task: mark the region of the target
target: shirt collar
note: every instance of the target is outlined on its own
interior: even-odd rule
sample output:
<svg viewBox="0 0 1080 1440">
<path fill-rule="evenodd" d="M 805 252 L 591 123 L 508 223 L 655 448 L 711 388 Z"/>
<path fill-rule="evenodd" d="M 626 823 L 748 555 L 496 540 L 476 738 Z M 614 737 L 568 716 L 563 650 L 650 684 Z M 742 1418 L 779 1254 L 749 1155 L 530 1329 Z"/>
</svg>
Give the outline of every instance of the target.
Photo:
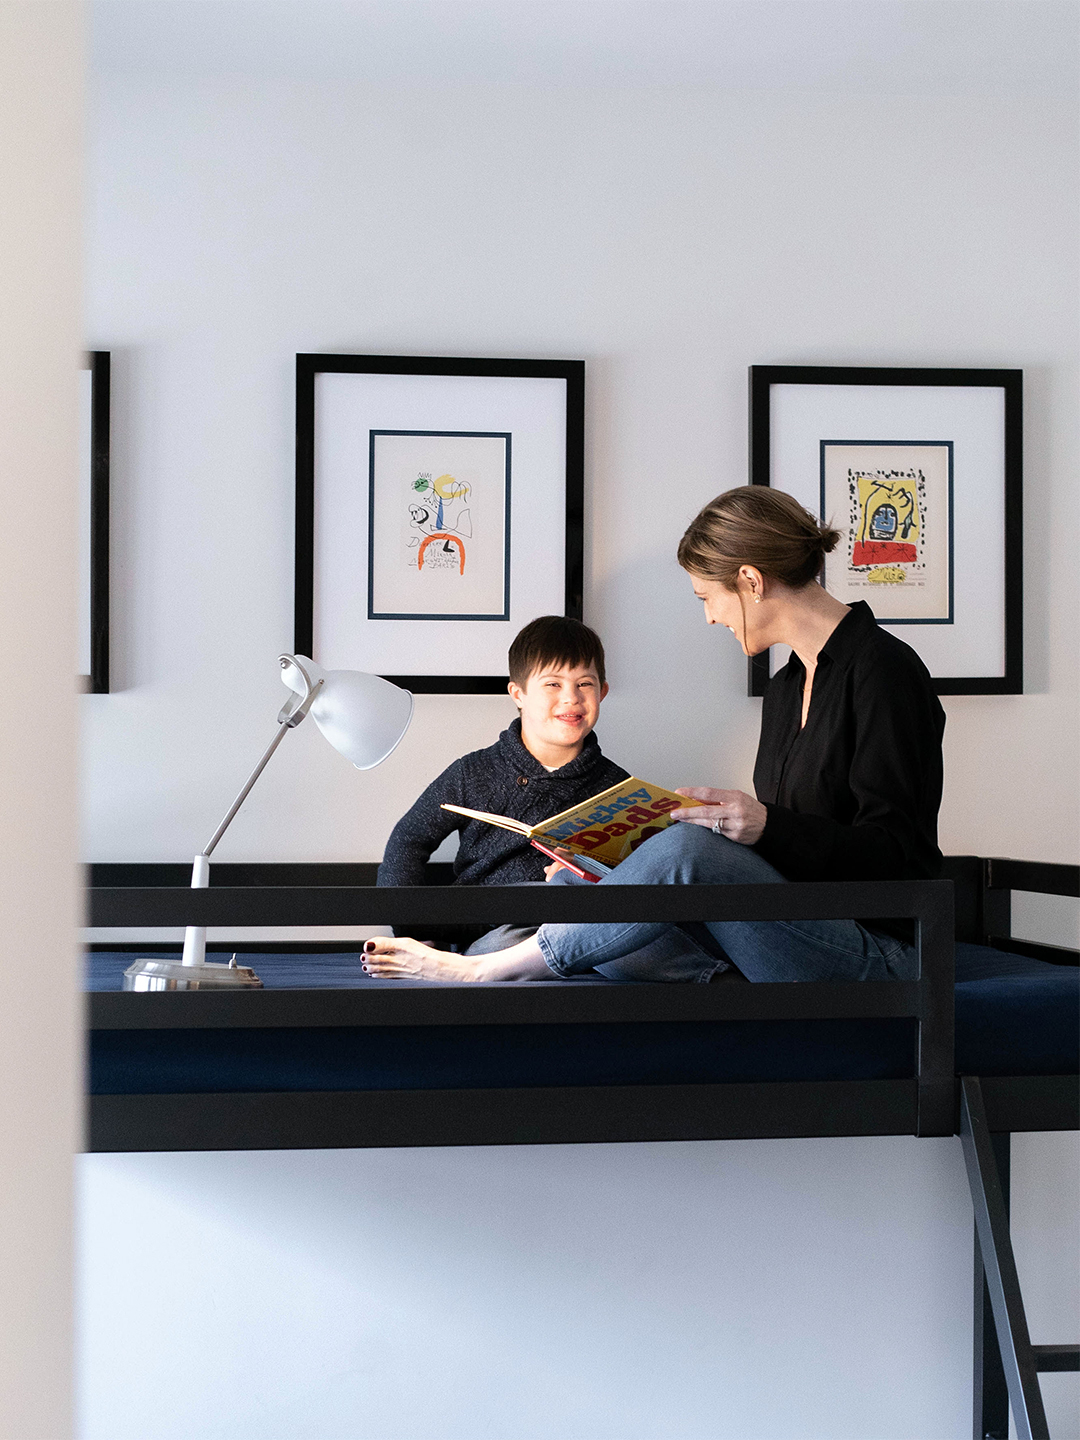
<svg viewBox="0 0 1080 1440">
<path fill-rule="evenodd" d="M 848 665 L 862 647 L 868 634 L 878 624 L 869 605 L 864 600 L 852 603 L 848 614 L 843 617 L 819 652 L 819 660 L 823 655 L 836 664 Z"/>
<path fill-rule="evenodd" d="M 818 664 L 823 659 L 832 664 L 844 667 L 851 663 L 863 645 L 870 630 L 876 628 L 877 622 L 869 605 L 863 601 L 857 601 L 850 606 L 849 613 L 842 618 L 818 654 Z M 788 664 L 791 668 L 789 673 L 793 678 L 804 673 L 803 663 L 793 650 Z"/>
</svg>

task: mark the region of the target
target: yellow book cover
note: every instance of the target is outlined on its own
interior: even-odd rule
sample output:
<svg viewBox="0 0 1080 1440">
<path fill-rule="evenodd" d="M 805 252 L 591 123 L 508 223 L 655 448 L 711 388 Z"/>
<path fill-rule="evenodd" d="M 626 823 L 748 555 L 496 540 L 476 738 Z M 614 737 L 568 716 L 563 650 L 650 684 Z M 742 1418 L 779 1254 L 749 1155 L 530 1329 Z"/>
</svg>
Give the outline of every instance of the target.
<svg viewBox="0 0 1080 1440">
<path fill-rule="evenodd" d="M 514 831 L 530 840 L 537 839 L 550 846 L 563 848 L 572 853 L 591 857 L 609 866 L 617 865 L 643 842 L 669 825 L 673 811 L 694 807 L 701 803 L 635 777 L 629 777 L 586 801 L 531 827 L 516 819 L 448 804 L 440 808 Z"/>
</svg>

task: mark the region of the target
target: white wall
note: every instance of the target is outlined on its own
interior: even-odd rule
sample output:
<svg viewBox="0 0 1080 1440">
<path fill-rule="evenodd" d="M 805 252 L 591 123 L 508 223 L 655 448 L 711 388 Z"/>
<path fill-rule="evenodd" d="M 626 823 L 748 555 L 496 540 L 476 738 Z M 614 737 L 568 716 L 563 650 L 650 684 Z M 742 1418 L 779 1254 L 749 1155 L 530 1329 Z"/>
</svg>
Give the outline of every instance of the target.
<svg viewBox="0 0 1080 1440">
<path fill-rule="evenodd" d="M 5 699 L 0 711 L 0 1000 L 3 1016 L 0 1080 L 0 1435 L 16 1440 L 60 1440 L 71 1433 L 72 1157 L 78 1145 L 80 1094 L 77 914 L 75 558 L 83 66 L 82 6 L 59 0 L 54 4 L 0 3 L 0 492 L 0 639 L 5 671 Z"/>
<path fill-rule="evenodd" d="M 793 7 L 783 7 L 750 79 L 657 85 L 633 74 L 482 85 L 475 62 L 441 75 L 394 33 L 393 8 L 368 7 L 392 32 L 355 54 L 365 82 L 258 58 L 199 67 L 179 30 L 164 50 L 125 48 L 123 25 L 103 28 L 92 120 L 87 343 L 114 351 L 116 694 L 85 698 L 84 847 L 89 860 L 183 860 L 203 843 L 266 736 L 280 700 L 274 657 L 291 643 L 292 381 L 297 350 L 584 357 L 588 363 L 586 614 L 608 643 L 612 684 L 599 735 L 614 758 L 665 783 L 749 783 L 759 710 L 745 695 L 745 661 L 702 621 L 672 555 L 682 527 L 706 498 L 746 477 L 745 368 L 752 362 L 1023 366 L 1027 376 L 1028 694 L 948 700 L 945 849 L 1075 860 L 1075 569 L 1074 96 L 1053 70 L 1072 7 L 808 6 L 827 53 L 856 13 L 903 19 L 913 41 L 948 12 L 976 32 L 979 16 L 1059 17 L 1042 61 L 1017 74 L 1004 50 L 975 73 L 915 74 L 898 45 L 895 64 L 808 71 L 803 88 L 771 78 Z M 88 1440 L 185 1436 L 458 1437 L 569 1436 L 936 1440 L 967 1434 L 970 1228 L 954 1143 L 881 1141 L 363 1154 L 93 1158 L 84 1162 L 84 1433 Z M 361 776 L 305 729 L 290 738 L 221 846 L 220 859 L 377 859 L 392 821 L 443 763 L 491 739 L 513 712 L 502 698 L 419 697 L 413 730 L 389 763 Z M 230 1350 L 195 1370 L 130 1350 L 133 1336 L 177 1337 L 195 1316 Z M 129 1217 L 161 1204 L 176 1248 L 142 1240 Z M 1051 1318 L 1063 1339 L 1080 1326 L 1075 1293 L 1059 1292 Z M 1017 1184 L 1051 1174 L 1035 1140 Z M 1076 1390 L 1063 1390 L 1056 1424 L 1071 1425 Z M 148 8 L 99 7 L 145 26 Z M 211 30 L 229 6 L 195 7 Z M 227 706 L 210 703 L 223 675 L 232 685 Z"/>
<path fill-rule="evenodd" d="M 84 1436 L 109 1440 L 473 1440 L 944 1440 L 970 1436 L 969 1216 L 958 1145 L 952 1141 L 863 1139 L 435 1150 L 96 1158 L 83 1192 Z M 158 1348 L 182 1334 L 197 1363 L 157 1356 Z M 174 1246 L 174 1264 L 162 1262 L 162 1243 Z"/>
<path fill-rule="evenodd" d="M 613 687 L 599 731 L 622 763 L 669 783 L 749 784 L 760 704 L 745 697 L 745 663 L 728 635 L 706 630 L 672 553 L 683 527 L 707 497 L 746 478 L 746 367 L 751 361 L 1023 366 L 1027 376 L 1027 695 L 949 698 L 942 836 L 945 849 L 1058 860 L 1078 854 L 1071 703 L 1076 683 L 1073 381 L 1071 109 L 1048 97 L 835 96 L 669 90 L 356 87 L 325 83 L 103 78 L 93 112 L 88 338 L 114 353 L 116 695 L 86 697 L 85 852 L 94 859 L 184 859 L 205 841 L 271 729 L 281 690 L 274 657 L 292 643 L 293 357 L 298 350 L 584 356 L 588 363 L 589 560 L 585 611 L 609 645 Z M 512 713 L 507 699 L 421 696 L 411 733 L 386 766 L 361 776 L 303 729 L 267 772 L 218 854 L 231 859 L 375 859 L 402 806 L 455 754 L 487 741 Z M 224 675 L 231 681 L 228 707 L 209 703 Z"/>
</svg>

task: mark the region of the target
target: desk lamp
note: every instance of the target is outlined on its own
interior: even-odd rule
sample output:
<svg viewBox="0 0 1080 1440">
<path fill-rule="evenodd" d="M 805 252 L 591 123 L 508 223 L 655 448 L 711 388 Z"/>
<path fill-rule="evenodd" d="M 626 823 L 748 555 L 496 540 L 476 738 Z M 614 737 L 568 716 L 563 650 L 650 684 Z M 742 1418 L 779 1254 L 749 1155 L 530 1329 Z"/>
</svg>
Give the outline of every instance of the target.
<svg viewBox="0 0 1080 1440">
<path fill-rule="evenodd" d="M 324 737 L 361 771 L 372 768 L 388 757 L 403 738 L 413 715 L 413 695 L 378 676 L 354 671 L 323 671 L 307 656 L 279 656 L 283 682 L 294 694 L 277 715 L 278 730 L 203 851 L 194 857 L 191 888 L 206 888 L 209 883 L 209 858 L 284 736 L 311 714 Z M 132 990 L 238 988 L 262 986 L 251 968 L 235 965 L 235 954 L 229 965 L 208 963 L 206 959 L 206 926 L 187 926 L 182 961 L 140 957 L 124 974 L 124 989 Z"/>
</svg>

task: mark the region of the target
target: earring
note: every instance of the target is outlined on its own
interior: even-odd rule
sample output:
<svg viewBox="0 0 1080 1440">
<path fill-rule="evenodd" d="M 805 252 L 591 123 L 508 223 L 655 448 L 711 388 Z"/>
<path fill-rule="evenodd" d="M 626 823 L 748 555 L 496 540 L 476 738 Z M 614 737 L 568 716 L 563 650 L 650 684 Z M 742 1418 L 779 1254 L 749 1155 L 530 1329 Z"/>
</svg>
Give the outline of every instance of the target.
<svg viewBox="0 0 1080 1440">
<path fill-rule="evenodd" d="M 754 593 L 754 603 L 756 604 L 761 603 L 761 598 L 762 598 L 760 594 Z"/>
</svg>

